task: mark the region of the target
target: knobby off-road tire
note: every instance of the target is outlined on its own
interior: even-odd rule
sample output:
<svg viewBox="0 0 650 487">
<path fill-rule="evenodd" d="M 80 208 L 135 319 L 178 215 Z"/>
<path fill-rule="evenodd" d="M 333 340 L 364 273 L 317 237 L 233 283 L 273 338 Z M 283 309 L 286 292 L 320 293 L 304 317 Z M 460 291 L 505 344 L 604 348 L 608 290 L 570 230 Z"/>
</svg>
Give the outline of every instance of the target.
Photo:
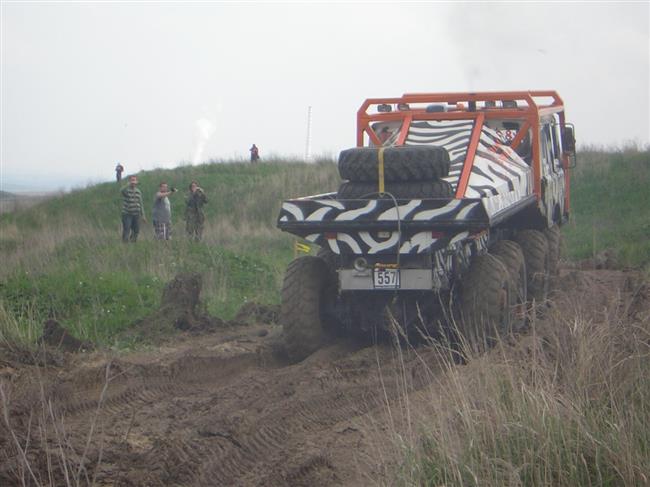
<svg viewBox="0 0 650 487">
<path fill-rule="evenodd" d="M 338 281 L 337 271 L 339 264 L 339 256 L 329 249 L 324 247 L 320 247 L 317 253 L 317 257 L 323 260 L 327 265 L 328 273 L 328 277 L 327 282 L 331 285 L 336 285 Z"/>
<path fill-rule="evenodd" d="M 505 265 L 510 275 L 513 291 L 510 304 L 513 309 L 512 316 L 512 327 L 513 331 L 521 331 L 526 326 L 527 294 L 527 278 L 525 260 L 523 252 L 521 248 L 516 242 L 508 240 L 500 240 L 490 248 L 490 253 L 498 257 Z"/>
<path fill-rule="evenodd" d="M 530 303 L 534 300 L 538 304 L 545 303 L 548 296 L 550 259 L 549 247 L 547 239 L 542 232 L 534 230 L 526 230 L 518 233 L 515 240 L 521 246 L 524 256 L 527 273 L 528 299 Z"/>
<path fill-rule="evenodd" d="M 559 263 L 561 255 L 561 233 L 558 226 L 554 224 L 554 226 L 545 230 L 544 234 L 546 237 L 549 249 L 549 274 L 556 277 L 559 273 Z"/>
<path fill-rule="evenodd" d="M 467 347 L 476 352 L 481 353 L 495 344 L 499 336 L 506 336 L 511 330 L 513 308 L 510 306 L 513 290 L 510 275 L 504 263 L 496 256 L 489 254 L 475 256 L 467 274 L 463 277 L 460 301 L 460 322 L 458 326 L 462 348 Z"/>
<path fill-rule="evenodd" d="M 401 146 L 385 148 L 384 153 L 384 178 L 386 182 L 415 181 L 439 179 L 447 176 L 449 172 L 450 160 L 447 150 L 441 147 L 429 146 Z M 378 181 L 379 148 L 352 148 L 341 152 L 339 158 L 339 171 L 341 178 L 356 182 L 374 182 Z"/>
<path fill-rule="evenodd" d="M 322 346 L 327 339 L 328 331 L 326 312 L 327 307 L 332 305 L 336 292 L 336 282 L 332 282 L 332 273 L 327 263 L 322 258 L 313 256 L 303 256 L 292 261 L 287 268 L 282 289 L 281 320 L 286 350 L 290 359 L 295 362 L 301 361 Z"/>
<path fill-rule="evenodd" d="M 448 198 L 453 196 L 453 187 L 449 182 L 442 180 L 431 180 L 427 181 L 407 182 L 390 182 L 385 184 L 385 192 L 391 194 L 397 199 L 416 199 L 439 198 Z M 360 199 L 377 198 L 378 188 L 378 182 L 353 182 L 349 181 L 341 184 L 337 193 L 337 199 Z"/>
</svg>

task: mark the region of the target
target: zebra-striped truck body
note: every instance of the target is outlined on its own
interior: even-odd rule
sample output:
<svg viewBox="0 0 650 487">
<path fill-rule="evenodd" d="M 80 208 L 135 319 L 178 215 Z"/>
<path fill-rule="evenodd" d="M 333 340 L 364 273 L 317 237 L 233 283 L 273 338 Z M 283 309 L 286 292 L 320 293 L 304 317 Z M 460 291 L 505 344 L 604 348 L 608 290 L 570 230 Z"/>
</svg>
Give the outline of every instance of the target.
<svg viewBox="0 0 650 487">
<path fill-rule="evenodd" d="M 383 183 L 377 185 L 377 194 L 358 199 L 337 198 L 336 192 L 283 201 L 277 227 L 323 248 L 330 256 L 329 264 L 337 269 L 339 296 L 363 292 L 365 297 L 390 292 L 438 292 L 451 289 L 465 274 L 475 256 L 485 254 L 496 241 L 515 239 L 518 232 L 532 229 L 543 230 L 563 223 L 569 216 L 569 167 L 575 144 L 572 127 L 566 125 L 563 103 L 556 92 L 530 92 L 429 94 L 407 94 L 402 97 L 366 100 L 357 114 L 357 148 L 377 148 L 381 168 L 376 180 L 383 177 L 382 151 L 388 148 L 435 147 L 444 149 L 448 153 L 449 167 L 442 179 L 451 189 L 449 196 L 432 198 L 395 198 L 379 193 Z"/>
</svg>

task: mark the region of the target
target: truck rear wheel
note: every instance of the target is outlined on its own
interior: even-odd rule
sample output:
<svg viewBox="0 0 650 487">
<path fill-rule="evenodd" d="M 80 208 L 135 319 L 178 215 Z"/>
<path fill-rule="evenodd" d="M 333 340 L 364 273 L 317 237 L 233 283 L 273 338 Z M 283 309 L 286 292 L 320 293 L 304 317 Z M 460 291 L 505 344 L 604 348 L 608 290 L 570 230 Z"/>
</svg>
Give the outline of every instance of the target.
<svg viewBox="0 0 650 487">
<path fill-rule="evenodd" d="M 511 330 L 513 309 L 511 306 L 513 290 L 510 275 L 502 260 L 491 253 L 475 256 L 466 275 L 463 279 L 460 303 L 461 307 L 461 318 L 458 331 L 461 335 L 460 340 L 465 342 L 464 345 L 476 351 L 481 352 L 494 345 L 498 337 L 508 334 Z"/>
<path fill-rule="evenodd" d="M 385 148 L 384 153 L 384 177 L 386 182 L 413 181 L 439 179 L 447 176 L 449 172 L 450 160 L 447 150 L 441 147 L 429 146 L 400 146 Z M 339 171 L 341 178 L 356 182 L 378 182 L 379 149 L 375 148 L 362 147 L 349 149 L 342 151 L 339 157 Z"/>
<path fill-rule="evenodd" d="M 526 325 L 527 279 L 525 261 L 523 252 L 521 248 L 516 242 L 508 240 L 499 240 L 490 250 L 490 252 L 501 259 L 509 272 L 514 291 L 511 297 L 511 306 L 513 307 L 512 320 L 512 329 L 515 331 L 521 331 Z"/>
<path fill-rule="evenodd" d="M 554 224 L 554 226 L 545 230 L 544 233 L 546 237 L 549 249 L 549 274 L 556 277 L 559 273 L 559 262 L 561 254 L 561 233 L 558 226 Z"/>
<path fill-rule="evenodd" d="M 336 295 L 336 283 L 331 280 L 331 273 L 327 263 L 323 259 L 313 256 L 303 256 L 292 261 L 287 268 L 282 289 L 281 320 L 286 350 L 290 360 L 297 362 L 302 360 L 314 352 L 323 345 L 327 337 L 327 320 L 326 313 L 327 307 L 332 305 Z"/>
<path fill-rule="evenodd" d="M 385 183 L 385 192 L 390 193 L 397 199 L 423 198 L 448 198 L 453 196 L 453 187 L 449 182 L 442 180 L 431 180 L 427 181 Z M 337 199 L 357 199 L 373 197 L 375 198 L 378 191 L 378 184 L 375 182 L 353 182 L 349 181 L 341 184 L 337 194 Z"/>
<path fill-rule="evenodd" d="M 548 295 L 549 281 L 550 258 L 549 247 L 547 239 L 542 232 L 534 230 L 526 230 L 518 233 L 516 239 L 517 243 L 521 246 L 524 256 L 526 266 L 527 274 L 528 297 L 530 301 L 534 300 L 538 303 L 542 303 L 546 301 Z"/>
</svg>

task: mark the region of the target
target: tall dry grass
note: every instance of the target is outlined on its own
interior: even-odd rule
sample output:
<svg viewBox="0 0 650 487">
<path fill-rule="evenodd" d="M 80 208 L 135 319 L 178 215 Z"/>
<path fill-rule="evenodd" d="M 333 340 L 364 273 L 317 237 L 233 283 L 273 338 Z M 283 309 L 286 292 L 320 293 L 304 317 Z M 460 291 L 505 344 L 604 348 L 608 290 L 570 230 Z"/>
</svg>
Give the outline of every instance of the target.
<svg viewBox="0 0 650 487">
<path fill-rule="evenodd" d="M 372 481 L 382 485 L 475 486 L 642 486 L 650 484 L 650 296 L 647 285 L 638 284 L 625 295 L 595 279 L 588 282 L 588 286 L 601 288 L 599 293 L 590 288 L 558 298 L 542 320 L 533 321 L 529 334 L 514 341 L 504 339 L 488 354 L 478 356 L 470 350 L 463 351 L 469 357 L 466 364 L 458 366 L 444 344 L 438 344 L 435 350 L 415 350 L 410 352 L 418 357 L 418 373 L 426 375 L 427 387 L 418 388 L 414 370 L 404 365 L 396 373 L 404 391 L 396 400 L 387 400 L 381 420 L 371 425 L 377 435 L 376 452 L 385 468 Z"/>
</svg>

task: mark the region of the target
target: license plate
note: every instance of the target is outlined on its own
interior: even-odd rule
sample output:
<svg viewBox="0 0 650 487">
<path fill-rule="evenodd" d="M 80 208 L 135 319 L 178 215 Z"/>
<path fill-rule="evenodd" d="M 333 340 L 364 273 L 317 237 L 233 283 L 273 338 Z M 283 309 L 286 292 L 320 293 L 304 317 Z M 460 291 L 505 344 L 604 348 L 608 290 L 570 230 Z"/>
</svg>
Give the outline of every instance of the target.
<svg viewBox="0 0 650 487">
<path fill-rule="evenodd" d="M 373 281 L 375 288 L 388 288 L 395 289 L 400 287 L 400 274 L 399 269 L 381 268 L 374 268 Z"/>
</svg>

